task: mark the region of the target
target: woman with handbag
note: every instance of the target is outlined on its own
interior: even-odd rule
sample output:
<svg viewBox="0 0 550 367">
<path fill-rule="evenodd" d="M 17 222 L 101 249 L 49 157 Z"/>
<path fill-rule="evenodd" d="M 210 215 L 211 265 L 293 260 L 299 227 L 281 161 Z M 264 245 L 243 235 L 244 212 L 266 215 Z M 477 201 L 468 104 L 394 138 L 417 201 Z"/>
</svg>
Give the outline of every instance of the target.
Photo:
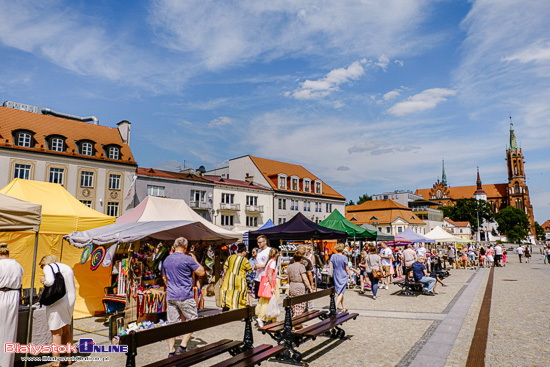
<svg viewBox="0 0 550 367">
<path fill-rule="evenodd" d="M 383 278 L 384 276 L 382 269 L 381 258 L 377 252 L 376 246 L 370 244 L 369 249 L 369 253 L 367 256 L 367 275 L 371 283 L 371 287 L 373 294 L 373 299 L 376 300 L 377 296 L 378 287 L 379 279 Z"/>
<path fill-rule="evenodd" d="M 277 284 L 277 266 L 278 250 L 274 248 L 271 248 L 269 254 L 268 260 L 266 264 L 266 272 L 261 278 L 258 292 L 259 300 L 255 310 L 257 318 L 258 327 L 263 327 L 265 323 L 274 322 L 276 321 L 276 319 L 265 317 L 266 310 L 271 298 L 275 296 L 278 301 L 279 297 L 279 290 Z"/>
<path fill-rule="evenodd" d="M 55 273 L 61 273 L 65 292 L 63 296 L 52 304 L 46 306 L 46 314 L 49 328 L 52 334 L 52 343 L 59 345 L 73 343 L 71 326 L 73 315 L 75 300 L 75 294 L 74 275 L 73 271 L 68 265 L 60 263 L 56 257 L 51 255 L 46 255 L 41 260 L 39 264 L 43 270 L 44 276 L 41 280 L 45 287 L 43 294 L 47 291 L 48 287 L 58 288 L 60 279 Z M 59 362 L 54 362 L 49 366 L 59 366 Z M 59 357 L 59 353 L 52 353 L 52 357 Z M 69 350 L 66 357 L 71 355 Z M 43 301 L 43 297 L 41 297 L 41 304 Z"/>
<path fill-rule="evenodd" d="M 306 269 L 304 265 L 301 261 L 305 254 L 300 251 L 296 251 L 293 255 L 294 262 L 289 265 L 286 270 L 289 282 L 289 296 L 297 296 L 306 294 L 306 287 L 310 292 L 314 292 L 308 278 Z M 306 301 L 292 306 L 293 317 L 301 316 L 306 309 Z"/>
<path fill-rule="evenodd" d="M 224 265 L 224 276 L 221 291 L 221 296 L 223 311 L 234 309 L 245 308 L 247 304 L 247 299 L 248 289 L 246 275 L 253 269 L 245 256 L 247 252 L 246 246 L 242 243 L 239 243 L 236 254 L 229 256 Z"/>
</svg>

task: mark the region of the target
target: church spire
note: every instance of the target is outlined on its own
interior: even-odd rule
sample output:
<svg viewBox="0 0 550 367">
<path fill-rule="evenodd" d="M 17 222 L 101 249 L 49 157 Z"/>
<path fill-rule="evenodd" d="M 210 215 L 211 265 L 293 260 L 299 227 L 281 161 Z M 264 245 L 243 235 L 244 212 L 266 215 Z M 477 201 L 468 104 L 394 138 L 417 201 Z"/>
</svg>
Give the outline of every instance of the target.
<svg viewBox="0 0 550 367">
<path fill-rule="evenodd" d="M 445 170 L 444 163 L 444 159 L 442 159 L 442 182 L 445 187 L 447 187 L 447 182 Z"/>
<path fill-rule="evenodd" d="M 511 150 L 515 150 L 518 148 L 516 138 L 514 132 L 512 120 L 511 115 L 510 118 L 510 148 Z"/>
<path fill-rule="evenodd" d="M 478 200 L 482 200 L 487 201 L 487 195 L 485 191 L 483 190 L 479 172 L 479 167 L 477 167 L 477 189 L 474 194 L 474 199 Z"/>
<path fill-rule="evenodd" d="M 480 177 L 479 171 L 479 167 L 477 167 L 477 191 L 482 190 L 482 183 Z"/>
</svg>

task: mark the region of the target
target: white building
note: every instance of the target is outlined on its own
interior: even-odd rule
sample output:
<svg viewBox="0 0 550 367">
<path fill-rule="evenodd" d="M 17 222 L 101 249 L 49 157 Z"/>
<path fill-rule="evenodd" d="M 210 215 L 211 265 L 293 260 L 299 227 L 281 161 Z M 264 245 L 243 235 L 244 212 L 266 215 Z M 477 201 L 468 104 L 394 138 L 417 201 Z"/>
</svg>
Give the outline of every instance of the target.
<svg viewBox="0 0 550 367">
<path fill-rule="evenodd" d="M 454 221 L 448 218 L 444 218 L 442 227 L 447 230 L 451 230 L 449 232 L 455 236 L 470 240 L 472 239 L 472 231 L 470 223 L 467 221 Z"/>
<path fill-rule="evenodd" d="M 247 155 L 229 160 L 229 166 L 208 172 L 210 174 L 232 179 L 247 180 L 272 189 L 272 210 L 269 214 L 275 224 L 281 224 L 293 217 L 296 213 L 301 212 L 309 219 L 317 223 L 325 219 L 333 210 L 338 209 L 341 213 L 345 213 L 345 198 L 318 177 L 300 165 L 265 159 Z"/>
<path fill-rule="evenodd" d="M 206 175 L 202 177 L 215 184 L 213 192 L 212 209 L 214 224 L 242 233 L 247 231 L 256 230 L 263 226 L 271 217 L 273 201 L 273 192 L 271 188 L 257 184 L 251 181 L 246 181 Z"/>
<path fill-rule="evenodd" d="M 132 206 L 132 196 L 128 193 L 137 167 L 129 147 L 130 133 L 130 122 L 122 121 L 117 124 L 118 129 L 100 125 L 94 116 L 82 118 L 53 111 L 49 109 L 6 101 L 0 109 L 0 188 L 6 185 L 14 178 L 19 178 L 58 183 L 64 186 L 69 192 L 83 203 L 96 210 L 112 216 L 119 216 Z"/>
<path fill-rule="evenodd" d="M 412 191 L 404 190 L 396 190 L 392 192 L 388 192 L 380 194 L 372 195 L 372 201 L 379 200 L 391 200 L 405 206 L 409 206 L 408 203 L 419 199 L 423 199 L 422 195 L 415 195 Z"/>
</svg>

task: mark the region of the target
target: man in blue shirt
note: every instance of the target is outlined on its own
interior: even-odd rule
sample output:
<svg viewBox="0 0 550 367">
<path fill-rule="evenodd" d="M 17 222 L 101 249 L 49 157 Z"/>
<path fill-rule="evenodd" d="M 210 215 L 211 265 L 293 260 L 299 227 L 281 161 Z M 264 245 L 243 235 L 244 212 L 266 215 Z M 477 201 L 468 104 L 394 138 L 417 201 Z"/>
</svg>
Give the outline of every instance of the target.
<svg viewBox="0 0 550 367">
<path fill-rule="evenodd" d="M 415 281 L 424 284 L 424 294 L 429 295 L 434 295 L 433 291 L 436 281 L 436 279 L 428 276 L 428 273 L 424 264 L 425 261 L 425 257 L 419 257 L 416 262 L 412 263 L 412 268 L 414 276 Z"/>
<path fill-rule="evenodd" d="M 194 299 L 193 284 L 193 272 L 198 276 L 203 276 L 205 272 L 204 268 L 198 262 L 194 254 L 188 251 L 188 242 L 185 238 L 181 237 L 175 240 L 174 247 L 174 252 L 166 258 L 163 264 L 163 277 L 166 288 L 167 312 L 167 318 L 169 323 L 173 323 L 179 320 L 184 321 L 194 319 L 198 317 L 197 310 L 197 305 Z M 192 333 L 182 335 L 182 341 L 177 353 L 178 354 L 185 352 Z M 167 339 L 169 350 L 169 357 L 174 356 L 176 353 L 174 348 L 175 338 Z"/>
</svg>

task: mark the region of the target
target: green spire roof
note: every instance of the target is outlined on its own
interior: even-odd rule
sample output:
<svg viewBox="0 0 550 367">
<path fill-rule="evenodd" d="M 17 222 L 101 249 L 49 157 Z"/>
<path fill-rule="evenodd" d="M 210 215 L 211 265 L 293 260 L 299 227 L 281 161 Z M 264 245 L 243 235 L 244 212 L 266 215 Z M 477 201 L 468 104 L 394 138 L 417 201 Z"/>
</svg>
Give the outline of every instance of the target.
<svg viewBox="0 0 550 367">
<path fill-rule="evenodd" d="M 510 149 L 516 149 L 518 148 L 516 138 L 514 132 L 513 125 L 511 117 L 510 118 Z"/>
<path fill-rule="evenodd" d="M 447 182 L 445 170 L 444 163 L 444 159 L 442 159 L 442 182 L 445 187 L 447 186 Z"/>
</svg>

